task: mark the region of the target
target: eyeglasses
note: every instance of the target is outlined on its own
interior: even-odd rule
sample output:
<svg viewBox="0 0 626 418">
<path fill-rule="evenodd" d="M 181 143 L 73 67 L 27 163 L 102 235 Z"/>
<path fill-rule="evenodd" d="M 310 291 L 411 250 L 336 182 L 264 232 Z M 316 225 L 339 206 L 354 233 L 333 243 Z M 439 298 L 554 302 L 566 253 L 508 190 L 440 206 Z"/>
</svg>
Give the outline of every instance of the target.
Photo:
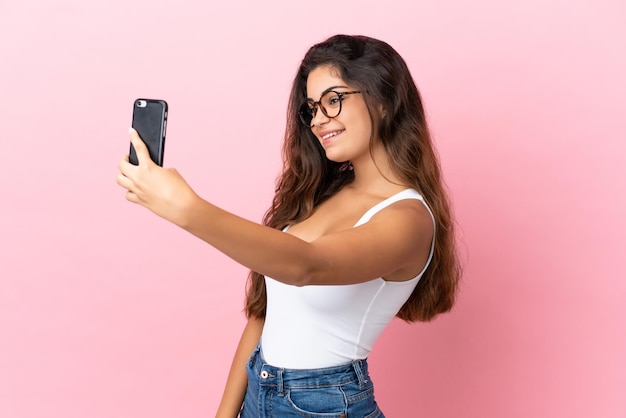
<svg viewBox="0 0 626 418">
<path fill-rule="evenodd" d="M 361 93 L 360 91 L 339 92 L 331 90 L 324 93 L 321 97 L 319 101 L 308 100 L 300 106 L 298 113 L 301 121 L 304 125 L 310 128 L 312 120 L 315 117 L 318 107 L 327 118 L 335 118 L 340 114 L 342 107 L 342 103 L 345 95 Z"/>
</svg>

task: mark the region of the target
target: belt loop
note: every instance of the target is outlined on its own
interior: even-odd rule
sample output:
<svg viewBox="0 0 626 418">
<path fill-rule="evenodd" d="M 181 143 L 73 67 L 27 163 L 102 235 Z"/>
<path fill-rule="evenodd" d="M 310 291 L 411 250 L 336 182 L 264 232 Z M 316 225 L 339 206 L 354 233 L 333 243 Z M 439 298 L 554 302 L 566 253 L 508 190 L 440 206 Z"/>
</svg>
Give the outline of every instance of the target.
<svg viewBox="0 0 626 418">
<path fill-rule="evenodd" d="M 362 366 L 365 363 L 361 360 L 355 360 L 351 363 L 354 369 L 358 379 L 360 389 L 361 388 L 363 388 L 368 382 L 367 380 L 364 372 Z"/>
<path fill-rule="evenodd" d="M 277 370 L 277 387 L 278 395 L 282 397 L 283 395 L 284 397 L 284 385 L 283 374 L 283 370 L 282 368 Z"/>
</svg>

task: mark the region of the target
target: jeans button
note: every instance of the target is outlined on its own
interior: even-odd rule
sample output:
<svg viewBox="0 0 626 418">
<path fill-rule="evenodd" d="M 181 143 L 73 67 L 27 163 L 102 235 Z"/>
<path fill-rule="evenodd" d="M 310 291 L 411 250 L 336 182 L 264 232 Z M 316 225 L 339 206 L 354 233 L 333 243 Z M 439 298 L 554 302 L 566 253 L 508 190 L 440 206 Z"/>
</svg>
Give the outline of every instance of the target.
<svg viewBox="0 0 626 418">
<path fill-rule="evenodd" d="M 262 370 L 260 374 L 260 377 L 263 379 L 267 379 L 269 377 L 269 373 L 265 370 Z"/>
</svg>

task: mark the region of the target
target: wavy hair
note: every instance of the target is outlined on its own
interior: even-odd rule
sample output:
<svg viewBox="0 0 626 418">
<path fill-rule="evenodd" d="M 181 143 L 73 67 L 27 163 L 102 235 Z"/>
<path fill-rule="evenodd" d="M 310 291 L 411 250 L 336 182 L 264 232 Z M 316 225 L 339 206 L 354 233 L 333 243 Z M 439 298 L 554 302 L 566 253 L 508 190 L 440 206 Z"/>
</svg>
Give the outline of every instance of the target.
<svg viewBox="0 0 626 418">
<path fill-rule="evenodd" d="M 369 145 L 371 150 L 375 141 L 380 141 L 384 147 L 392 168 L 403 183 L 419 191 L 433 212 L 436 224 L 434 250 L 432 261 L 409 298 L 397 313 L 398 317 L 408 322 L 429 321 L 438 314 L 449 311 L 454 304 L 461 272 L 455 245 L 454 223 L 438 160 L 427 125 L 421 98 L 407 65 L 400 55 L 387 43 L 365 36 L 336 35 L 310 48 L 297 71 L 289 97 L 285 137 L 283 148 L 283 170 L 277 181 L 274 199 L 263 219 L 264 225 L 279 229 L 306 219 L 315 207 L 333 195 L 354 179 L 353 171 L 343 169 L 342 164 L 327 159 L 323 149 L 310 129 L 299 122 L 298 109 L 307 98 L 306 84 L 309 73 L 320 66 L 331 66 L 348 85 L 364 92 L 363 96 L 372 120 L 373 135 Z M 247 316 L 264 317 L 266 310 L 266 293 L 264 276 L 252 271 L 249 277 L 246 295 L 245 311 Z"/>
</svg>

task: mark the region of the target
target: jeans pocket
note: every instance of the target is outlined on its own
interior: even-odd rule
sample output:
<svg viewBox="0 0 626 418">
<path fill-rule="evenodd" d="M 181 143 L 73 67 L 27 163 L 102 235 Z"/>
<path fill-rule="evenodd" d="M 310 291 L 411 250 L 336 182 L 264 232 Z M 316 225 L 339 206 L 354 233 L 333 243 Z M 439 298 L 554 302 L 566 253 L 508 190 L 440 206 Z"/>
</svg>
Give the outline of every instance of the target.
<svg viewBox="0 0 626 418">
<path fill-rule="evenodd" d="M 286 394 L 286 399 L 292 409 L 301 416 L 306 417 L 346 418 L 347 406 L 345 394 L 339 386 L 329 386 L 328 387 L 310 388 L 296 389 L 290 388 Z"/>
<path fill-rule="evenodd" d="M 369 387 L 362 389 L 355 385 L 348 390 L 348 388 L 343 388 L 346 390 L 348 407 L 348 413 L 350 417 L 357 416 L 367 418 L 384 418 L 384 416 L 374 399 L 374 388 L 370 383 Z"/>
</svg>

